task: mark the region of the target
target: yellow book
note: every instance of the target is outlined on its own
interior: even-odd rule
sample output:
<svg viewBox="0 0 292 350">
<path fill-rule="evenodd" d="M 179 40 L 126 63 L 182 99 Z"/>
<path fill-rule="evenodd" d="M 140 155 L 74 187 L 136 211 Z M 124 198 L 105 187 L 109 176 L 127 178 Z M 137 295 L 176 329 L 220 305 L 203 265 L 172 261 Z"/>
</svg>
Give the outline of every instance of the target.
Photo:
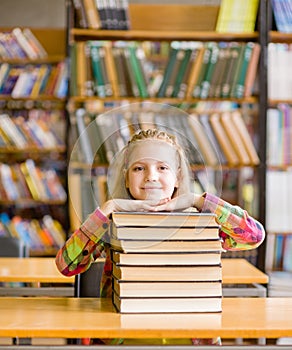
<svg viewBox="0 0 292 350">
<path fill-rule="evenodd" d="M 42 64 L 39 68 L 37 73 L 37 77 L 31 92 L 30 97 L 34 98 L 38 97 L 39 94 L 44 80 L 47 74 L 48 74 L 49 68 L 47 64 Z"/>
<path fill-rule="evenodd" d="M 236 165 L 240 164 L 238 156 L 234 150 L 234 149 L 224 129 L 220 119 L 220 115 L 217 113 L 213 113 L 210 117 L 210 123 L 217 140 L 220 145 L 229 164 L 230 165 Z"/>
<path fill-rule="evenodd" d="M 231 114 L 231 119 L 233 123 L 234 127 L 237 131 L 240 139 L 241 139 L 242 143 L 246 149 L 247 152 L 250 159 L 250 164 L 254 165 L 258 165 L 260 161 L 260 160 L 253 142 L 250 133 L 249 133 L 245 123 L 241 114 L 239 111 L 233 111 Z"/>
<path fill-rule="evenodd" d="M 250 159 L 244 144 L 240 136 L 236 127 L 235 126 L 230 112 L 223 112 L 221 116 L 221 120 L 222 124 L 227 136 L 229 139 L 230 143 L 232 146 L 239 159 L 240 164 L 243 165 L 250 165 Z"/>
</svg>

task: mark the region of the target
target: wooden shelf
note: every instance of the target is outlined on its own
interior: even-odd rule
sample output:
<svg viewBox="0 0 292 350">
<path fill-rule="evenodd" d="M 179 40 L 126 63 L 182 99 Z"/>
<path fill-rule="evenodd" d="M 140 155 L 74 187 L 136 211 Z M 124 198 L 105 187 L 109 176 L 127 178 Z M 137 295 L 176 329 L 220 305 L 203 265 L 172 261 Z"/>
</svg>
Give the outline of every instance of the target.
<svg viewBox="0 0 292 350">
<path fill-rule="evenodd" d="M 13 65 L 19 65 L 38 64 L 50 64 L 57 63 L 64 60 L 66 58 L 65 55 L 52 55 L 45 58 L 33 59 L 35 60 L 22 58 L 20 59 L 6 59 L 0 58 L 0 63 L 5 63 L 3 62 Z"/>
<path fill-rule="evenodd" d="M 176 40 L 211 41 L 229 41 L 233 40 L 240 41 L 245 41 L 249 40 L 254 41 L 258 39 L 258 32 L 244 33 L 220 33 L 213 31 L 160 31 L 159 32 L 152 30 L 102 30 L 86 29 L 72 28 L 71 33 L 75 40 L 92 40 L 96 39 L 103 40 L 154 40 L 161 41 L 159 40 L 172 41 Z"/>
<path fill-rule="evenodd" d="M 204 101 L 208 102 L 213 101 L 231 101 L 239 103 L 258 103 L 258 98 L 253 96 L 246 98 L 242 99 L 230 98 L 208 98 L 204 99 L 198 98 L 162 98 L 150 97 L 146 98 L 140 97 L 111 97 L 101 98 L 97 96 L 90 97 L 72 96 L 70 98 L 70 103 L 79 104 L 98 100 L 99 101 L 120 101 L 139 102 L 152 101 L 150 102 L 162 103 L 177 104 L 186 103 L 190 103 L 190 104 L 199 102 Z"/>
<path fill-rule="evenodd" d="M 271 106 L 276 106 L 276 105 L 281 103 L 292 104 L 292 98 L 288 100 L 287 99 L 283 100 L 282 99 L 280 100 L 273 100 L 275 99 L 271 100 L 271 98 L 268 103 L 270 107 Z"/>
<path fill-rule="evenodd" d="M 63 153 L 66 151 L 66 147 L 64 146 L 62 146 L 51 148 L 34 147 L 18 148 L 17 148 L 13 146 L 9 146 L 5 147 L 0 147 L 0 157 L 4 154 L 8 154 L 31 153 L 40 153 L 45 154 L 54 152 L 57 153 Z"/>
<path fill-rule="evenodd" d="M 12 95 L 0 95 L 0 100 L 3 101 L 35 101 L 39 102 L 40 100 L 42 101 L 51 100 L 49 101 L 54 101 L 65 102 L 66 100 L 65 98 L 61 98 L 49 95 L 40 95 L 34 98 L 30 97 L 31 96 L 26 97 L 22 97 L 14 98 L 10 96 Z"/>
<path fill-rule="evenodd" d="M 56 205 L 56 206 L 60 205 L 64 205 L 66 202 L 66 200 L 43 200 L 25 199 L 19 199 L 15 200 L 0 200 L 0 205 L 24 205 L 29 206 L 44 205 Z"/>
<path fill-rule="evenodd" d="M 292 43 L 292 33 L 286 33 L 275 31 L 270 31 L 269 34 L 269 41 L 272 42 L 285 42 Z"/>
</svg>

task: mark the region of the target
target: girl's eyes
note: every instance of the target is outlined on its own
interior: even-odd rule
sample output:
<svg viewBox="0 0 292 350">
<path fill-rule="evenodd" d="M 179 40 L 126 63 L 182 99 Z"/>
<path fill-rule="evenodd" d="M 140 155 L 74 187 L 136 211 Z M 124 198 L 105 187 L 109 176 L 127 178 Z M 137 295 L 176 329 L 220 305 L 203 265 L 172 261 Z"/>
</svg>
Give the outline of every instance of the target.
<svg viewBox="0 0 292 350">
<path fill-rule="evenodd" d="M 145 168 L 141 166 L 137 166 L 133 168 L 133 171 L 141 171 Z"/>
<path fill-rule="evenodd" d="M 135 166 L 133 169 L 134 173 L 135 172 L 146 170 L 147 169 L 143 166 Z M 169 169 L 169 167 L 164 165 L 161 165 L 157 167 L 158 171 L 164 171 Z"/>
<path fill-rule="evenodd" d="M 160 166 L 159 169 L 162 170 L 168 170 L 168 167 L 166 166 Z"/>
</svg>

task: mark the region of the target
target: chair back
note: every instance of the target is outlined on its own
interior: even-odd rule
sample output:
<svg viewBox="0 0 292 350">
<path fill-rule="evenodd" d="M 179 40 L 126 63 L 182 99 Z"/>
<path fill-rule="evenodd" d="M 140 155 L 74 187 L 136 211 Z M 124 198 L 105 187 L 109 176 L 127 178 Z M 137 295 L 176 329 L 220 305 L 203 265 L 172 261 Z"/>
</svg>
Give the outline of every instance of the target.
<svg viewBox="0 0 292 350">
<path fill-rule="evenodd" d="M 104 265 L 104 260 L 99 260 L 92 263 L 88 270 L 82 273 L 75 276 L 74 289 L 74 297 L 100 297 L 100 289 L 101 279 L 103 271 Z"/>
<path fill-rule="evenodd" d="M 25 245 L 23 241 L 17 238 L 11 237 L 0 237 L 0 257 L 28 257 L 29 255 L 29 250 L 27 246 Z"/>
</svg>

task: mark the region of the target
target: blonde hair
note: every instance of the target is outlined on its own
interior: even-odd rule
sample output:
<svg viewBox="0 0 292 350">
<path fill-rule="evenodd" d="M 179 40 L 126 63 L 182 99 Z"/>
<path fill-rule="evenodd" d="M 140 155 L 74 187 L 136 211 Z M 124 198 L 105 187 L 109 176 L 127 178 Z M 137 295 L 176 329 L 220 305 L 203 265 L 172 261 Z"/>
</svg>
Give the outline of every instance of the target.
<svg viewBox="0 0 292 350">
<path fill-rule="evenodd" d="M 125 180 L 125 172 L 127 169 L 129 154 L 137 144 L 142 142 L 159 141 L 166 142 L 175 148 L 177 153 L 179 168 L 179 185 L 174 194 L 174 196 L 190 193 L 191 189 L 191 184 L 190 167 L 185 152 L 178 142 L 176 136 L 157 129 L 150 129 L 146 130 L 142 130 L 134 134 L 123 149 L 117 153 L 110 166 L 108 174 L 108 179 L 109 197 L 114 198 L 130 199 L 131 197 L 126 187 Z"/>
</svg>

